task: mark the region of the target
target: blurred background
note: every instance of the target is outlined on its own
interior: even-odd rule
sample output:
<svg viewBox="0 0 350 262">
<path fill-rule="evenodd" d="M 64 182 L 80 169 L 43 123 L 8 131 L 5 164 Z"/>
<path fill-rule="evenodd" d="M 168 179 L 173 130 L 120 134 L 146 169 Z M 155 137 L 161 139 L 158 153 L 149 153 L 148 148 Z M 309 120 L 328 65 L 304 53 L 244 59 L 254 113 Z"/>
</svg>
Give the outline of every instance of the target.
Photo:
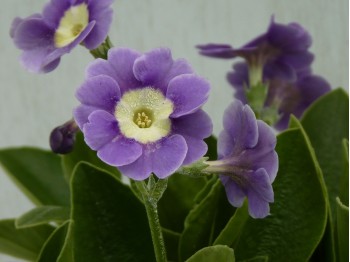
<svg viewBox="0 0 350 262">
<path fill-rule="evenodd" d="M 313 38 L 313 44 L 311 50 L 316 56 L 313 66 L 314 73 L 322 76 L 329 81 L 333 88 L 340 86 L 348 90 L 349 76 L 349 32 L 348 13 L 349 9 L 347 0 L 296 0 L 292 1 L 284 0 L 190 0 L 116 0 L 113 6 L 115 14 L 109 35 L 115 46 L 129 47 L 144 52 L 156 47 L 170 47 L 174 58 L 186 58 L 198 74 L 208 79 L 212 86 L 210 99 L 205 108 L 213 120 L 215 135 L 220 132 L 223 111 L 232 100 L 233 90 L 226 81 L 226 74 L 231 68 L 233 61 L 206 58 L 198 55 L 195 45 L 211 42 L 218 43 L 229 43 L 235 47 L 239 47 L 257 35 L 265 32 L 269 24 L 271 15 L 275 15 L 276 22 L 281 23 L 298 22 L 309 31 Z M 22 68 L 18 61 L 20 51 L 14 47 L 8 33 L 13 18 L 17 16 L 24 18 L 34 13 L 41 12 L 43 5 L 48 1 L 42 0 L 2 0 L 0 32 L 0 80 L 0 148 L 18 146 L 35 146 L 49 149 L 48 138 L 52 129 L 70 119 L 72 115 L 72 109 L 79 104 L 74 96 L 76 90 L 82 82 L 86 65 L 93 60 L 90 54 L 82 47 L 75 48 L 71 54 L 63 56 L 60 66 L 51 73 L 44 75 L 37 75 L 29 73 Z M 16 217 L 28 210 L 33 206 L 15 186 L 1 169 L 0 172 L 0 219 Z M 0 262 L 20 261 L 5 256 L 0 256 Z"/>
</svg>

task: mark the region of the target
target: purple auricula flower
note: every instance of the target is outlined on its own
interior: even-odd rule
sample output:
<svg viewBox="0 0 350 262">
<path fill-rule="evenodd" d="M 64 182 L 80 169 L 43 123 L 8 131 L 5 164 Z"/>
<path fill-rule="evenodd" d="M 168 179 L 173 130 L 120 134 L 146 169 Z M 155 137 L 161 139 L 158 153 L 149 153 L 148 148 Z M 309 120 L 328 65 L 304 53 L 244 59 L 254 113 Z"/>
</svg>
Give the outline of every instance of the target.
<svg viewBox="0 0 350 262">
<path fill-rule="evenodd" d="M 277 130 L 285 130 L 288 126 L 291 113 L 298 118 L 300 118 L 305 110 L 318 98 L 331 90 L 330 84 L 325 79 L 320 76 L 313 74 L 310 68 L 296 71 L 296 79 L 287 79 L 284 77 L 284 73 L 278 70 L 270 70 L 270 68 L 264 68 L 263 75 L 263 82 L 268 84 L 268 92 L 265 103 L 265 107 L 269 107 L 273 106 L 278 109 L 279 119 L 274 126 Z M 229 82 L 236 90 L 235 97 L 245 104 L 248 102 L 246 96 L 247 87 L 250 87 L 249 78 L 249 72 L 248 65 L 244 62 L 239 62 L 233 65 L 233 70 L 226 75 Z"/>
<path fill-rule="evenodd" d="M 112 19 L 112 12 L 111 5 L 114 0 L 51 0 L 44 8 L 42 14 L 35 14 L 24 19 L 19 18 L 15 18 L 11 26 L 10 35 L 13 39 L 16 47 L 23 51 L 20 60 L 23 66 L 28 70 L 35 73 L 46 73 L 52 71 L 58 66 L 61 56 L 70 52 L 73 48 L 79 44 L 83 44 L 88 49 L 95 49 L 104 41 L 107 36 Z"/>
<path fill-rule="evenodd" d="M 236 207 L 241 207 L 246 196 L 248 199 L 248 206 L 249 214 L 254 218 L 265 218 L 269 213 L 269 203 L 274 202 L 274 196 L 272 184 L 277 174 L 278 168 L 278 157 L 275 151 L 276 137 L 273 129 L 261 120 L 256 120 L 255 116 L 249 105 L 243 105 L 239 100 L 235 100 L 225 111 L 223 121 L 224 130 L 220 134 L 218 140 L 218 154 L 219 156 L 217 161 L 207 161 L 208 166 L 205 171 L 220 174 L 220 178 L 225 188 L 228 199 L 231 204 Z"/>
<path fill-rule="evenodd" d="M 277 70 L 281 72 L 286 79 L 296 79 L 296 71 L 309 67 L 315 57 L 308 50 L 312 43 L 312 40 L 310 35 L 303 27 L 296 23 L 291 23 L 287 25 L 275 23 L 273 16 L 268 29 L 269 30 L 246 44 L 240 48 L 234 48 L 230 45 L 226 44 L 216 44 L 198 45 L 197 47 L 202 55 L 211 57 L 228 59 L 238 57 L 243 57 L 247 62 L 250 68 L 252 84 L 256 84 L 256 82 L 260 80 L 263 68 L 267 68 L 267 70 Z"/>
<path fill-rule="evenodd" d="M 100 159 L 110 165 L 115 166 L 126 176 L 135 180 L 144 180 L 153 172 L 158 178 L 164 178 L 175 172 L 180 166 L 189 164 L 197 160 L 207 152 L 207 146 L 203 140 L 212 133 L 212 121 L 200 107 L 207 101 L 210 87 L 208 82 L 195 74 L 184 59 L 173 60 L 169 49 L 159 48 L 143 54 L 127 48 L 111 48 L 108 53 L 108 60 L 97 59 L 88 66 L 86 80 L 78 90 L 76 96 L 82 104 L 74 110 L 75 120 L 84 133 L 86 143 L 96 152 Z"/>
</svg>

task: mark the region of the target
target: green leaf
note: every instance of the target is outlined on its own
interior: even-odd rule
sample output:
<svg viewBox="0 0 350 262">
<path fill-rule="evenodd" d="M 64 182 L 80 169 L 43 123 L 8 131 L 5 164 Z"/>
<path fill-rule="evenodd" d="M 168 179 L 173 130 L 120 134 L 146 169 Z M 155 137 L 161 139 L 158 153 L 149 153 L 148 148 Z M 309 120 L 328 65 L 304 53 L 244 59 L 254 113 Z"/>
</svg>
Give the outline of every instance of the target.
<svg viewBox="0 0 350 262">
<path fill-rule="evenodd" d="M 209 157 L 209 160 L 217 160 L 217 141 L 216 137 L 212 135 L 204 140 L 206 143 L 208 147 L 208 150 L 205 156 Z"/>
<path fill-rule="evenodd" d="M 69 222 L 66 222 L 56 229 L 50 236 L 42 248 L 38 259 L 37 262 L 42 262 L 57 261 L 58 256 L 59 256 L 65 241 L 69 224 Z"/>
<path fill-rule="evenodd" d="M 144 207 L 133 193 L 129 187 L 123 184 L 117 179 L 104 171 L 86 163 L 80 163 L 76 168 L 72 180 L 72 218 L 74 222 L 73 230 L 74 248 L 74 257 L 76 261 L 155 261 L 150 231 Z"/>
<path fill-rule="evenodd" d="M 24 147 L 22 148 L 13 148 L 0 150 L 0 163 L 8 174 L 25 194 L 37 205 L 50 205 L 69 206 L 70 202 L 69 200 L 70 196 L 68 185 L 64 179 L 59 156 L 49 151 L 33 148 Z"/>
<path fill-rule="evenodd" d="M 267 262 L 268 260 L 268 256 L 259 256 L 249 259 L 241 261 L 239 262 Z"/>
<path fill-rule="evenodd" d="M 41 249 L 43 245 L 54 229 L 52 226 L 47 225 L 43 225 L 35 227 L 22 229 L 16 229 L 14 219 L 0 220 L 0 252 L 12 256 L 24 259 L 31 260 L 35 260 L 38 256 Z"/>
<path fill-rule="evenodd" d="M 343 159 L 344 171 L 340 179 L 340 186 L 339 195 L 340 199 L 342 199 L 344 205 L 349 206 L 349 144 L 348 140 L 344 139 L 343 142 Z"/>
<path fill-rule="evenodd" d="M 348 262 L 349 260 L 349 208 L 342 203 L 338 197 L 336 198 L 337 206 L 337 234 L 338 252 L 339 256 L 338 257 L 340 262 Z"/>
<path fill-rule="evenodd" d="M 219 244 L 223 245 L 234 246 L 236 245 L 243 228 L 245 224 L 249 217 L 247 201 L 245 201 L 242 207 L 237 209 L 235 213 L 231 218 L 225 227 L 221 232 L 219 236 L 215 239 L 214 245 L 219 245 Z"/>
<path fill-rule="evenodd" d="M 74 262 L 74 249 L 73 245 L 74 245 L 73 231 L 74 225 L 74 221 L 70 220 L 66 235 L 66 237 L 60 253 L 57 259 L 57 262 Z"/>
<path fill-rule="evenodd" d="M 164 193 L 162 198 L 158 201 L 158 210 L 160 222 L 163 227 L 179 233 L 182 232 L 184 227 L 183 222 L 194 204 L 194 200 L 198 192 L 204 187 L 206 183 L 206 179 L 202 177 L 198 178 L 194 178 L 179 174 L 175 174 L 169 177 L 167 189 Z M 174 208 L 174 203 L 176 203 L 176 208 Z"/>
<path fill-rule="evenodd" d="M 117 168 L 106 164 L 99 159 L 96 152 L 92 150 L 86 145 L 82 132 L 78 132 L 76 135 L 76 140 L 74 146 L 74 148 L 72 152 L 68 154 L 62 155 L 62 166 L 65 177 L 67 181 L 70 181 L 74 168 L 78 163 L 82 161 L 87 162 L 102 169 L 107 171 L 119 178 L 121 177 L 120 173 Z"/>
<path fill-rule="evenodd" d="M 206 197 L 197 205 L 192 209 L 186 218 L 185 223 L 185 227 L 180 239 L 179 247 L 179 251 L 180 259 L 184 260 L 188 258 L 197 251 L 202 248 L 206 246 L 210 245 L 210 240 L 212 233 L 215 220 L 217 213 L 217 209 L 220 192 L 223 189 L 220 180 L 217 179 L 215 183 Z"/>
<path fill-rule="evenodd" d="M 178 256 L 178 250 L 179 246 L 180 234 L 164 228 L 162 230 L 165 246 L 167 253 L 167 257 L 168 261 L 179 261 Z"/>
<path fill-rule="evenodd" d="M 278 136 L 276 150 L 279 157 L 279 170 L 276 179 L 273 184 L 275 199 L 271 207 L 270 215 L 264 219 L 248 219 L 241 234 L 237 245 L 233 246 L 237 259 L 242 260 L 258 256 L 268 256 L 269 261 L 281 261 L 282 257 L 284 262 L 293 261 L 307 261 L 314 251 L 321 239 L 325 229 L 327 216 L 327 203 L 325 199 L 325 190 L 322 181 L 322 174 L 315 158 L 311 151 L 312 149 L 304 133 L 299 129 L 293 129 L 284 132 Z"/>
<path fill-rule="evenodd" d="M 70 210 L 68 207 L 54 206 L 40 206 L 42 207 L 37 207 L 31 210 L 17 218 L 15 222 L 15 226 L 18 228 L 23 228 L 35 226 L 52 222 L 63 222 L 69 219 L 70 214 Z"/>
<path fill-rule="evenodd" d="M 340 178 L 344 172 L 343 153 L 343 147 L 342 142 L 344 138 L 348 139 L 349 129 L 349 113 L 348 109 L 349 105 L 349 97 L 343 89 L 336 89 L 317 100 L 305 113 L 302 118 L 301 122 L 308 136 L 315 151 L 317 158 L 322 170 L 328 193 L 330 205 L 332 213 L 331 222 L 336 213 L 336 202 L 335 200 L 339 193 Z"/>
<path fill-rule="evenodd" d="M 235 260 L 234 253 L 233 249 L 232 249 L 227 246 L 221 245 L 218 245 L 214 246 L 206 247 L 200 250 L 188 259 L 186 262 L 204 262 L 202 261 L 209 262 L 234 262 Z"/>
</svg>

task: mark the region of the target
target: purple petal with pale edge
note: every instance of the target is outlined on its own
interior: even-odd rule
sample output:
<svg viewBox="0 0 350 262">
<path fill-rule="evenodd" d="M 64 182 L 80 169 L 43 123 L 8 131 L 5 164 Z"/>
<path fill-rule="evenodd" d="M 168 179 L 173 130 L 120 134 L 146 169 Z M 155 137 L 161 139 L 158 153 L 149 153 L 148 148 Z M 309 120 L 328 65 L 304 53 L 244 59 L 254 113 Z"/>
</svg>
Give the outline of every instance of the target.
<svg viewBox="0 0 350 262">
<path fill-rule="evenodd" d="M 119 167 L 127 165 L 134 162 L 142 155 L 142 146 L 134 140 L 127 139 L 120 135 L 112 140 L 109 144 L 108 142 L 104 147 L 99 150 L 97 154 L 100 159 L 110 165 Z"/>
<path fill-rule="evenodd" d="M 76 96 L 79 101 L 84 105 L 93 106 L 107 111 L 113 114 L 114 112 L 117 101 L 119 101 L 120 97 L 120 90 L 118 85 L 116 81 L 112 78 L 108 76 L 104 75 L 100 75 L 90 78 L 88 78 L 77 91 Z"/>
<path fill-rule="evenodd" d="M 217 143 L 218 157 L 220 159 L 224 158 L 225 156 L 229 156 L 233 155 L 236 141 L 235 141 L 229 133 L 225 130 L 223 130 L 219 135 Z"/>
<path fill-rule="evenodd" d="M 147 178 L 153 172 L 157 177 L 162 178 L 167 177 L 176 171 L 180 167 L 184 160 L 187 152 L 187 147 L 185 139 L 179 135 L 173 135 L 173 136 L 165 138 L 161 141 L 148 145 L 144 145 L 143 152 L 142 156 L 134 162 L 128 165 L 122 166 L 118 169 L 126 176 L 135 180 L 143 180 Z"/>
<path fill-rule="evenodd" d="M 91 50 L 96 48 L 104 41 L 108 34 L 111 24 L 113 16 L 113 11 L 110 7 L 113 1 L 109 0 L 100 0 L 96 1 L 90 1 L 89 6 L 88 5 L 90 15 L 89 20 L 92 21 L 96 21 L 96 25 L 91 32 L 84 41 L 86 47 Z"/>
<path fill-rule="evenodd" d="M 174 133 L 179 134 L 185 138 L 187 145 L 188 149 L 186 157 L 182 165 L 187 165 L 197 160 L 204 155 L 207 151 L 207 146 L 203 139 L 211 135 L 213 127 L 210 117 L 201 109 L 194 113 L 178 118 L 172 120 L 172 127 Z"/>
<path fill-rule="evenodd" d="M 38 48 L 38 49 L 29 50 L 23 51 L 23 52 L 20 57 L 20 61 L 23 67 L 25 67 L 29 72 L 36 73 L 46 73 L 51 71 L 57 67 L 60 61 L 60 57 L 55 60 L 54 60 L 47 64 L 43 64 L 43 62 L 51 51 L 51 49 Z"/>
<path fill-rule="evenodd" d="M 18 26 L 25 20 L 19 17 L 15 17 L 17 18 L 14 18 L 11 24 L 10 31 L 9 33 L 11 38 L 14 38 L 15 34 L 16 31 L 18 27 Z M 36 17 L 39 18 L 41 17 Z"/>
<path fill-rule="evenodd" d="M 97 59 L 89 65 L 86 72 L 86 76 L 89 77 L 100 75 L 107 75 L 115 79 L 119 86 L 122 94 L 127 91 L 138 87 L 142 87 L 142 83 L 138 81 L 135 77 L 133 73 L 133 67 L 135 59 L 141 55 L 138 52 L 131 49 L 125 48 L 113 48 L 108 51 L 108 60 Z"/>
<path fill-rule="evenodd" d="M 100 149 L 119 135 L 119 130 L 117 121 L 113 115 L 105 111 L 101 110 L 98 110 L 91 113 L 88 118 L 88 122 L 84 125 L 83 130 L 84 135 L 86 143 L 94 150 L 98 150 Z"/>
<path fill-rule="evenodd" d="M 249 186 L 247 190 L 248 203 L 249 207 L 249 214 L 254 218 L 262 218 L 266 217 L 269 213 L 270 208 L 269 207 L 269 202 L 274 202 L 274 195 L 271 183 L 268 175 L 264 169 L 260 168 L 252 174 L 249 178 Z"/>
<path fill-rule="evenodd" d="M 221 175 L 220 178 L 225 188 L 226 193 L 229 203 L 235 207 L 241 207 L 243 203 L 245 196 L 246 196 L 244 192 L 230 177 L 223 175 Z"/>
<path fill-rule="evenodd" d="M 92 106 L 81 105 L 74 109 L 73 114 L 75 121 L 81 130 L 83 130 L 83 126 L 88 122 L 88 118 L 89 116 L 93 111 L 100 110 L 100 108 L 97 108 L 93 106 Z"/>
<path fill-rule="evenodd" d="M 223 123 L 224 129 L 232 138 L 235 144 L 230 146 L 234 147 L 233 152 L 239 152 L 247 148 L 252 148 L 257 144 L 258 140 L 258 128 L 256 119 L 254 113 L 248 105 L 244 105 L 238 100 L 236 100 L 232 103 L 231 103 L 224 113 Z M 226 152 L 230 150 L 222 149 L 222 152 Z"/>
<path fill-rule="evenodd" d="M 56 29 L 58 26 L 60 21 L 64 14 L 64 13 L 72 4 L 70 0 L 51 0 L 50 2 L 46 4 L 43 10 L 43 17 L 45 21 L 52 29 Z"/>
<path fill-rule="evenodd" d="M 202 106 L 207 100 L 209 95 L 210 87 L 209 82 L 202 78 L 193 74 L 184 74 L 174 78 L 170 81 L 166 95 L 167 98 L 174 102 L 174 110 L 170 117 L 175 118 L 185 115 L 190 114 L 194 112 Z"/>
<path fill-rule="evenodd" d="M 43 19 L 37 18 L 30 18 L 24 20 L 17 25 L 15 31 L 13 32 L 14 36 L 14 42 L 17 48 L 24 50 L 31 50 L 35 49 L 44 48 L 48 46 L 53 46 L 53 39 L 54 31 L 46 25 Z M 13 22 L 18 24 L 19 20 Z"/>
</svg>

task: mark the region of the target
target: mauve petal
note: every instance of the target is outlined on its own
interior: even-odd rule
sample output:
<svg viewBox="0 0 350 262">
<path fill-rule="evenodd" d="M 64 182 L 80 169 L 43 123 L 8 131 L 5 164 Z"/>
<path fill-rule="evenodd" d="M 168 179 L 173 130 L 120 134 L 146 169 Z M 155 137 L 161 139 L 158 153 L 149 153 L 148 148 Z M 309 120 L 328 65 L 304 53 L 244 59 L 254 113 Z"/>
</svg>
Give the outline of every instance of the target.
<svg viewBox="0 0 350 262">
<path fill-rule="evenodd" d="M 209 94 L 210 87 L 209 82 L 202 78 L 193 74 L 184 74 L 174 78 L 170 81 L 166 95 L 167 98 L 174 102 L 174 110 L 170 117 L 175 118 L 189 114 L 193 113 L 203 105 L 207 101 Z"/>
<path fill-rule="evenodd" d="M 81 130 L 83 130 L 83 126 L 88 122 L 88 118 L 89 116 L 93 111 L 100 110 L 100 109 L 93 106 L 91 106 L 81 105 L 74 109 L 73 114 L 75 121 Z"/>
<path fill-rule="evenodd" d="M 48 46 L 53 46 L 53 39 L 54 31 L 46 25 L 43 19 L 37 18 L 30 18 L 24 20 L 16 26 L 14 33 L 13 31 L 14 37 L 14 42 L 17 48 L 24 50 L 31 50 L 40 48 L 44 48 Z M 13 22 L 18 23 L 18 20 Z"/>
<path fill-rule="evenodd" d="M 11 38 L 14 38 L 15 34 L 16 31 L 18 27 L 18 26 L 25 20 L 19 17 L 15 17 L 17 18 L 14 18 L 11 24 L 10 30 L 9 33 Z"/>
<path fill-rule="evenodd" d="M 208 43 L 210 44 L 202 45 L 197 45 L 196 47 L 200 50 L 199 52 L 200 54 L 205 56 L 217 58 L 221 58 L 228 59 L 233 58 L 237 56 L 236 50 L 231 46 L 227 44 L 218 44 Z"/>
<path fill-rule="evenodd" d="M 270 179 L 270 183 L 272 183 L 276 177 L 279 165 L 278 164 L 278 156 L 276 152 L 274 151 L 272 151 L 256 159 L 252 164 L 252 169 L 255 170 L 256 170 L 260 168 L 264 168 Z"/>
<path fill-rule="evenodd" d="M 300 91 L 302 95 L 303 101 L 309 105 L 316 100 L 316 99 L 325 94 L 331 90 L 330 84 L 323 78 L 320 76 L 314 75 L 310 75 L 300 79 L 297 86 Z"/>
<path fill-rule="evenodd" d="M 138 81 L 135 77 L 133 73 L 133 69 L 134 62 L 140 55 L 138 52 L 131 49 L 125 48 L 113 48 L 108 51 L 108 60 L 97 59 L 89 65 L 86 72 L 86 76 L 89 77 L 100 75 L 107 75 L 115 79 L 119 86 L 122 94 L 127 91 L 142 86 L 142 83 Z"/>
<path fill-rule="evenodd" d="M 290 114 L 282 114 L 282 115 L 275 125 L 274 126 L 275 129 L 279 131 L 280 131 L 284 130 L 288 128 L 290 118 Z"/>
<path fill-rule="evenodd" d="M 314 55 L 310 52 L 309 51 L 305 51 L 305 52 L 292 53 L 288 53 L 282 54 L 281 55 L 278 59 L 280 61 L 284 63 L 289 65 L 296 70 L 300 70 L 306 68 L 308 68 L 312 63 L 314 59 Z"/>
<path fill-rule="evenodd" d="M 189 136 L 182 135 L 185 139 L 188 149 L 186 156 L 182 164 L 183 165 L 188 165 L 198 160 L 205 155 L 208 149 L 208 147 L 206 143 L 201 139 L 196 138 Z"/>
<path fill-rule="evenodd" d="M 51 71 L 57 67 L 60 61 L 60 57 L 55 60 L 54 60 L 47 64 L 46 65 L 45 60 L 49 53 L 52 51 L 51 48 L 39 48 L 37 49 L 29 50 L 23 51 L 23 52 L 20 57 L 20 61 L 23 67 L 25 67 L 29 72 L 36 73 L 46 73 Z"/>
<path fill-rule="evenodd" d="M 92 106 L 103 109 L 113 114 L 114 112 L 117 101 L 119 101 L 120 97 L 120 90 L 118 85 L 116 81 L 112 78 L 108 76 L 104 75 L 100 75 L 94 77 L 88 78 L 77 91 L 76 94 L 77 99 L 84 105 Z"/>
<path fill-rule="evenodd" d="M 65 12 L 72 4 L 71 5 L 71 0 L 51 0 L 50 2 L 46 4 L 43 10 L 43 17 L 45 21 L 51 28 L 55 29 L 58 27 L 59 23 Z"/>
<path fill-rule="evenodd" d="M 224 114 L 223 123 L 224 129 L 236 142 L 234 146 L 234 152 L 238 152 L 244 149 L 253 147 L 257 144 L 258 140 L 258 128 L 257 123 L 254 112 L 252 110 L 248 105 L 243 105 L 239 100 L 235 100 L 225 111 Z"/>
<path fill-rule="evenodd" d="M 114 116 L 105 111 L 101 110 L 98 110 L 91 113 L 88 118 L 88 122 L 83 126 L 83 131 L 85 138 L 85 142 L 94 150 L 98 150 L 100 149 L 119 135 L 119 131 L 118 124 Z"/>
<path fill-rule="evenodd" d="M 294 81 L 297 79 L 297 75 L 295 69 L 290 65 L 281 61 L 275 61 L 272 63 L 267 63 L 264 68 L 263 72 L 264 80 L 267 81 L 272 78 L 278 78 L 284 81 Z"/>
<path fill-rule="evenodd" d="M 144 150 L 142 156 L 134 162 L 128 165 L 122 166 L 118 168 L 122 173 L 124 175 L 135 180 L 144 180 L 153 172 L 156 176 L 160 178 L 164 178 L 172 174 L 180 167 L 184 160 L 187 152 L 187 147 L 185 139 L 179 135 L 174 135 L 164 139 L 151 145 L 144 146 Z"/>
<path fill-rule="evenodd" d="M 128 165 L 133 162 L 141 156 L 142 152 L 142 146 L 134 140 L 127 139 L 122 136 L 118 136 L 109 143 L 99 150 L 97 154 L 100 159 L 110 165 L 119 167 L 121 166 Z"/>
<path fill-rule="evenodd" d="M 249 211 L 250 215 L 254 218 L 261 218 L 266 217 L 269 213 L 269 202 L 274 202 L 274 195 L 272 187 L 269 176 L 262 167 L 249 176 L 249 184 L 247 192 L 248 201 L 249 207 Z"/>
<path fill-rule="evenodd" d="M 91 50 L 96 48 L 104 41 L 108 34 L 111 24 L 113 16 L 113 10 L 109 7 L 113 1 L 109 0 L 99 0 L 97 1 L 91 1 L 88 6 L 90 15 L 89 20 L 92 21 L 96 21 L 96 25 L 91 32 L 84 41 L 86 47 Z"/>
<path fill-rule="evenodd" d="M 305 50 L 309 48 L 312 44 L 312 40 L 310 34 L 302 27 L 298 23 L 293 23 L 286 25 L 275 23 L 273 20 L 267 32 L 269 43 L 278 48 L 283 50 L 292 52 Z"/>
<path fill-rule="evenodd" d="M 219 135 L 217 142 L 217 144 L 218 158 L 221 159 L 225 157 L 225 156 L 229 156 L 233 155 L 234 150 L 236 141 L 233 138 L 226 130 L 223 130 Z"/>
<path fill-rule="evenodd" d="M 246 196 L 243 190 L 229 177 L 224 175 L 221 175 L 220 178 L 225 188 L 226 193 L 228 200 L 232 206 L 237 207 L 241 207 Z"/>
</svg>

